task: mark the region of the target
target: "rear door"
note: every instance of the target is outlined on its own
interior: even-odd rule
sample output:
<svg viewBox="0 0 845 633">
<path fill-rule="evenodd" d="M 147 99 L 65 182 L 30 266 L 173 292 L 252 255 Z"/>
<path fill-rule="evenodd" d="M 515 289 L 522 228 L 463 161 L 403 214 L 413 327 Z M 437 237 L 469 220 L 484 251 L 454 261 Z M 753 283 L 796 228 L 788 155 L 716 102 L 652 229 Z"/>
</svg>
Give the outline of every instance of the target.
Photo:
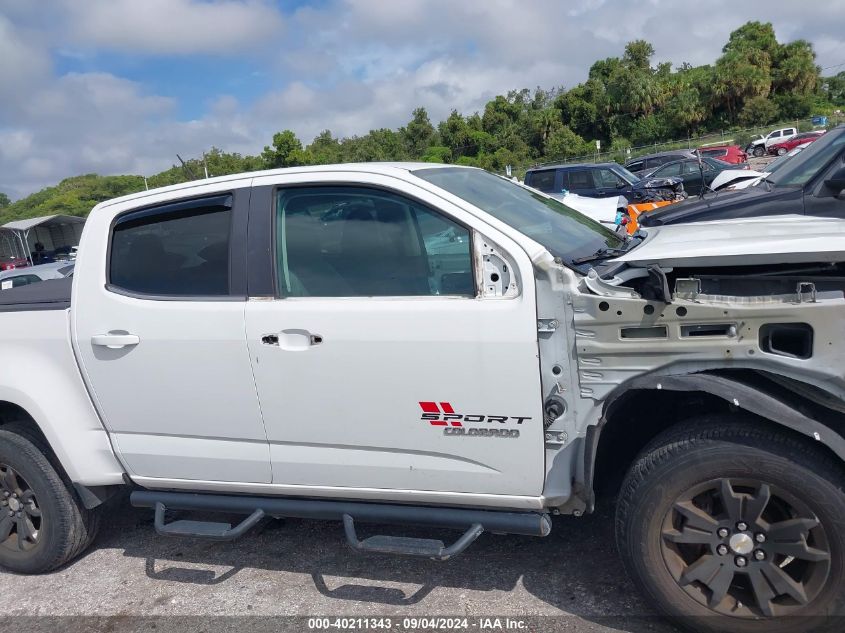
<svg viewBox="0 0 845 633">
<path fill-rule="evenodd" d="M 256 237 L 273 234 L 271 273 L 277 281 L 274 296 L 247 304 L 246 332 L 270 445 L 274 484 L 310 490 L 364 489 L 369 496 L 395 498 L 401 490 L 539 496 L 543 481 L 543 436 L 533 276 L 529 260 L 515 244 L 462 210 L 423 189 L 387 176 L 340 173 L 322 176 L 273 176 L 257 179 L 252 214 L 267 224 Z M 507 255 L 506 279 L 488 265 L 495 257 L 491 237 Z"/>
<path fill-rule="evenodd" d="M 269 449 L 260 415 L 244 331 L 246 222 L 250 190 L 247 184 L 222 192 L 196 187 L 182 199 L 122 204 L 117 215 L 96 211 L 88 221 L 76 267 L 72 315 L 74 341 L 88 385 L 115 447 L 131 475 L 138 478 L 253 483 L 270 483 Z"/>
</svg>

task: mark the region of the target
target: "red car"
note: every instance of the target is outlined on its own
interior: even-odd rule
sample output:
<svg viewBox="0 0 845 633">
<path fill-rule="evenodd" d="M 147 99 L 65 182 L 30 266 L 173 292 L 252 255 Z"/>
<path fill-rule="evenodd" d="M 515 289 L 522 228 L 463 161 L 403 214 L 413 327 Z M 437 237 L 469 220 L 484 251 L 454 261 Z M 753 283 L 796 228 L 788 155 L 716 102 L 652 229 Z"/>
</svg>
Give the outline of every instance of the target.
<svg viewBox="0 0 845 633">
<path fill-rule="evenodd" d="M 814 141 L 821 137 L 824 131 L 817 131 L 813 132 L 800 133 L 786 140 L 779 143 L 773 144 L 768 147 L 768 153 L 783 156 L 796 147 L 803 144 Z"/>
<path fill-rule="evenodd" d="M 0 256 L 0 271 L 10 270 L 14 269 L 27 267 L 30 263 L 25 259 L 20 257 L 10 256 Z"/>
<path fill-rule="evenodd" d="M 738 164 L 745 163 L 748 157 L 747 153 L 743 151 L 741 147 L 737 145 L 727 145 L 723 146 L 708 146 L 699 148 L 698 151 L 701 155 L 717 159 L 727 163 Z"/>
</svg>

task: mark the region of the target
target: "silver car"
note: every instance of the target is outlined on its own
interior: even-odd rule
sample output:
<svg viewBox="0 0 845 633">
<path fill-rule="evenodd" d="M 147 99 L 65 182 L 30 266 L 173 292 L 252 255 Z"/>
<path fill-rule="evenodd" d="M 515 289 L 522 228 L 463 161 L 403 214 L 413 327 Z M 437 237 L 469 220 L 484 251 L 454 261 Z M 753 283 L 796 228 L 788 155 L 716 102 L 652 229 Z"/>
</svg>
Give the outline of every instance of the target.
<svg viewBox="0 0 845 633">
<path fill-rule="evenodd" d="M 65 261 L 52 263 L 42 264 L 30 267 L 12 269 L 0 272 L 0 291 L 51 279 L 58 279 L 68 277 L 73 274 L 75 263 Z"/>
</svg>

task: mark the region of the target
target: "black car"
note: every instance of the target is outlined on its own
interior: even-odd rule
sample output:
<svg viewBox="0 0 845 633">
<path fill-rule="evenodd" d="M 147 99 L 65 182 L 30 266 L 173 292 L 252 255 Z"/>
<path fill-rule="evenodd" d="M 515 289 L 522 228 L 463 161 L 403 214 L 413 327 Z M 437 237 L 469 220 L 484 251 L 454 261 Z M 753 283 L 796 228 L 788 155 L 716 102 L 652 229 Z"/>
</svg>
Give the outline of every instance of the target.
<svg viewBox="0 0 845 633">
<path fill-rule="evenodd" d="M 572 164 L 544 166 L 527 170 L 524 180 L 525 184 L 548 194 L 559 194 L 568 191 L 582 196 L 600 198 L 623 196 L 630 202 L 660 199 L 674 199 L 683 191 L 679 179 L 641 179 L 634 175 L 617 163 L 599 163 L 595 164 Z"/>
<path fill-rule="evenodd" d="M 734 191 L 722 191 L 710 194 L 702 200 L 691 200 L 666 207 L 640 217 L 639 222 L 644 227 L 699 221 L 787 214 L 797 214 L 832 217 L 845 217 L 845 125 L 840 125 L 827 133 L 754 186 Z"/>
<path fill-rule="evenodd" d="M 636 175 L 642 177 L 642 174 L 654 171 L 657 168 L 667 163 L 680 160 L 696 158 L 695 152 L 691 150 L 676 150 L 672 151 L 665 151 L 638 157 L 630 160 L 625 163 L 626 169 Z"/>
<path fill-rule="evenodd" d="M 698 195 L 704 186 L 709 186 L 718 174 L 723 171 L 746 168 L 705 156 L 700 159 L 696 158 L 680 160 L 668 163 L 646 174 L 643 178 L 664 178 L 677 177 L 683 179 L 684 189 L 688 195 L 693 196 Z"/>
</svg>

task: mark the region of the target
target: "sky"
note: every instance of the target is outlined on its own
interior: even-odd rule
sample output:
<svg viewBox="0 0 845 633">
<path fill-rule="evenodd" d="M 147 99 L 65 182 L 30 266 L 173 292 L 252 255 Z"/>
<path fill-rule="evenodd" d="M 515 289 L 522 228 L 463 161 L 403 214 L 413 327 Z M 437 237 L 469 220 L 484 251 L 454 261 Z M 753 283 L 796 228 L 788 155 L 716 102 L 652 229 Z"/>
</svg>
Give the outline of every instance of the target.
<svg viewBox="0 0 845 633">
<path fill-rule="evenodd" d="M 170 167 L 177 159 L 198 156 L 212 146 L 247 154 L 259 153 L 277 130 L 293 129 L 305 145 L 324 128 L 341 137 L 406 124 L 414 107 L 425 106 L 435 123 L 455 108 L 466 114 L 482 109 L 488 99 L 516 88 L 573 86 L 584 80 L 594 60 L 621 54 L 627 41 L 647 38 L 656 48 L 655 62 L 713 63 L 732 30 L 749 20 L 772 21 L 779 41 L 805 38 L 813 44 L 826 75 L 845 70 L 845 0 L 827 0 L 820 4 L 787 0 L 637 0 L 118 0 L 0 0 L 0 189 L 14 200 L 69 176 L 87 173 L 149 175 Z"/>
</svg>

